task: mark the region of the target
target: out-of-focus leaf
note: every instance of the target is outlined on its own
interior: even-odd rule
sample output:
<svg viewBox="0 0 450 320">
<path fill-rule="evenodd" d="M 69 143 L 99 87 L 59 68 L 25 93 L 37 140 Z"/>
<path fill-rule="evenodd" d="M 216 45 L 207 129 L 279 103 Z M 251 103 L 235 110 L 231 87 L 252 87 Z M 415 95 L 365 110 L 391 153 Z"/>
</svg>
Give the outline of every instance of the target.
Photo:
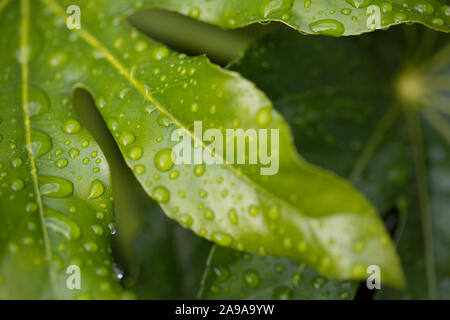
<svg viewBox="0 0 450 320">
<path fill-rule="evenodd" d="M 449 105 L 449 37 L 432 31 L 408 27 L 354 38 L 339 39 L 298 37 L 293 31 L 280 30 L 257 42 L 232 67 L 254 82 L 265 91 L 292 126 L 297 147 L 306 159 L 350 178 L 373 202 L 382 213 L 396 206 L 399 211 L 396 236 L 399 251 L 406 271 L 407 287 L 404 292 L 385 288 L 383 267 L 381 268 L 382 298 L 449 298 L 449 290 L 448 220 L 449 212 L 449 126 L 448 121 Z M 240 263 L 240 258 L 235 260 L 223 250 L 219 255 L 220 267 L 231 268 Z M 274 258 L 266 258 L 275 260 L 253 265 L 254 270 L 262 274 L 270 271 L 270 266 L 285 261 Z M 220 286 L 219 281 L 210 276 L 205 279 L 206 288 Z M 252 292 L 269 299 L 273 292 Z M 368 247 L 356 245 L 355 249 L 365 251 Z M 423 115 L 427 123 L 419 122 L 419 115 Z M 271 276 L 264 279 L 271 284 Z M 213 254 L 210 261 L 217 261 Z M 208 297 L 216 296 L 209 291 Z M 356 223 L 351 228 L 360 228 Z"/>
<path fill-rule="evenodd" d="M 199 295 L 203 299 L 274 299 L 278 300 L 301 299 L 349 299 L 353 297 L 357 286 L 356 283 L 327 279 L 304 265 L 299 265 L 296 261 L 284 258 L 276 258 L 269 256 L 251 255 L 215 245 L 211 250 Z"/>
<path fill-rule="evenodd" d="M 178 0 L 144 0 L 142 5 L 162 8 L 178 12 L 203 21 L 227 28 L 236 28 L 258 22 L 279 21 L 303 33 L 335 36 L 360 34 L 378 29 L 383 29 L 400 23 L 415 22 L 423 24 L 434 29 L 446 32 L 450 32 L 450 7 L 448 1 L 428 0 L 253 0 L 249 1 L 233 0 L 196 0 L 192 1 Z"/>
</svg>

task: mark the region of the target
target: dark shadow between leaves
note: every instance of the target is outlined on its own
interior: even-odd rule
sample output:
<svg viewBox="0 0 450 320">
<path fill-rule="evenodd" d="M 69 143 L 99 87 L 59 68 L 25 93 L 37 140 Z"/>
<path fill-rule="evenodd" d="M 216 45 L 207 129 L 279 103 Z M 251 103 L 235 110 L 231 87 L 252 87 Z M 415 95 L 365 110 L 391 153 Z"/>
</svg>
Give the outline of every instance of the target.
<svg viewBox="0 0 450 320">
<path fill-rule="evenodd" d="M 151 38 L 163 43 L 176 51 L 190 55 L 197 55 L 204 54 L 212 61 L 221 65 L 225 65 L 240 55 L 252 40 L 278 27 L 278 23 L 273 23 L 265 25 L 257 24 L 249 26 L 245 28 L 233 30 L 227 30 L 189 18 L 178 13 L 157 9 L 147 9 L 138 11 L 128 17 L 128 21 L 131 25 Z"/>
</svg>

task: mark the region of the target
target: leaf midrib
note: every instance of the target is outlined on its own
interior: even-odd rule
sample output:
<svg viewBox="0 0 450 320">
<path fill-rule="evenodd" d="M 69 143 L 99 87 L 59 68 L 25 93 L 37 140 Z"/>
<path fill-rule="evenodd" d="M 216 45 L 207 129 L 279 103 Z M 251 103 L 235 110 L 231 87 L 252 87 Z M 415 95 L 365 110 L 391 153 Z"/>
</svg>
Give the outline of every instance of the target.
<svg viewBox="0 0 450 320">
<path fill-rule="evenodd" d="M 56 298 L 60 297 L 58 285 L 57 287 L 56 273 L 52 265 L 52 254 L 46 224 L 45 226 L 43 203 L 39 188 L 36 160 L 31 145 L 31 124 L 28 107 L 28 83 L 29 79 L 28 58 L 23 56 L 30 54 L 24 50 L 28 50 L 29 38 L 30 6 L 29 0 L 21 0 L 20 5 L 20 54 L 21 76 L 21 83 L 22 93 L 21 91 L 22 108 L 24 119 L 25 137 L 26 143 L 25 148 L 27 151 L 30 162 L 33 186 L 36 198 L 43 235 L 43 238 L 45 250 L 45 257 L 49 270 L 50 283 L 54 294 Z"/>
</svg>

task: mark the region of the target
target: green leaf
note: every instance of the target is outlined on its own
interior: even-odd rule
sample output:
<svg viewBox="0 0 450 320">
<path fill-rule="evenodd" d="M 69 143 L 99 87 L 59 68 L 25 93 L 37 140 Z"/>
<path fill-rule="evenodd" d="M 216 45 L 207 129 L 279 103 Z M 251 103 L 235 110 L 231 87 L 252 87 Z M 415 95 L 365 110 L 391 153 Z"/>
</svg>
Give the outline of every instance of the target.
<svg viewBox="0 0 450 320">
<path fill-rule="evenodd" d="M 28 1 L 2 1 L 0 8 L 0 29 L 2 33 L 0 44 L 3 49 L 0 64 L 1 75 L 0 124 L 0 299 L 29 299 L 116 298 L 125 297 L 113 269 L 110 245 L 110 234 L 113 227 L 112 200 L 108 165 L 101 151 L 91 136 L 79 122 L 70 104 L 71 84 L 61 82 L 61 73 L 41 67 L 45 62 L 37 56 L 44 46 L 42 34 L 36 33 L 31 22 L 34 8 Z M 66 283 L 77 285 L 68 278 L 76 275 L 76 266 L 80 272 L 80 288 L 70 288 Z M 50 63 L 62 63 L 65 56 L 54 54 Z"/>
<path fill-rule="evenodd" d="M 73 88 L 81 87 L 89 90 L 129 165 L 146 191 L 159 201 L 166 214 L 203 237 L 223 245 L 248 252 L 290 257 L 311 265 L 327 276 L 358 279 L 365 276 L 365 266 L 376 263 L 384 269 L 386 283 L 401 287 L 403 281 L 401 267 L 388 235 L 371 204 L 345 180 L 307 163 L 297 155 L 292 145 L 292 138 L 286 124 L 278 113 L 272 110 L 271 102 L 252 84 L 235 73 L 222 70 L 203 57 L 189 57 L 175 53 L 158 43 L 142 36 L 123 21 L 120 14 L 130 12 L 131 6 L 128 1 L 115 1 L 112 7 L 109 1 L 77 1 L 82 10 L 82 29 L 69 30 L 65 24 L 65 9 L 73 2 L 49 0 L 36 1 L 22 0 L 18 2 L 7 2 L 1 13 L 6 61 L 3 70 L 9 70 L 3 75 L 5 92 L 13 92 L 21 76 L 47 94 L 62 117 L 70 113 L 70 106 L 64 102 L 69 98 Z M 202 120 L 204 128 L 232 128 L 279 129 L 280 165 L 277 175 L 265 176 L 260 174 L 261 165 L 172 165 L 169 151 L 176 143 L 170 140 L 175 130 L 193 138 L 197 143 L 202 138 L 193 131 L 193 120 Z M 54 142 L 70 140 L 74 144 L 78 128 L 73 122 L 46 120 L 44 133 L 55 125 Z M 71 181 L 75 194 L 83 192 L 91 204 L 96 202 L 101 189 L 97 182 L 92 194 L 88 185 L 82 188 L 77 184 L 91 184 L 90 179 L 63 177 Z M 68 185 L 56 190 L 56 183 L 44 188 L 45 193 L 62 196 L 69 195 Z M 75 161 L 88 162 L 87 169 L 98 164 L 84 155 Z M 83 139 L 76 147 L 92 153 L 92 144 L 86 147 Z M 21 21 L 27 31 L 17 36 L 17 21 Z M 4 102 L 17 114 L 21 111 L 8 100 Z M 364 244 L 367 250 L 360 252 L 353 247 Z M 28 105 L 22 109 L 22 115 L 34 109 Z M 202 142 L 199 147 L 207 154 L 211 152 Z M 33 159 L 39 151 L 34 149 L 27 157 Z M 57 114 L 53 112 L 42 117 L 52 119 Z M 38 174 L 47 175 L 43 165 Z M 21 46 L 8 39 L 19 39 Z M 5 150 L 1 156 L 12 157 Z M 17 57 L 17 46 L 22 48 Z M 80 171 L 80 164 L 73 171 Z"/>
<path fill-rule="evenodd" d="M 449 245 L 448 225 L 449 191 L 449 103 L 449 37 L 445 35 L 415 27 L 404 27 L 354 38 L 343 39 L 298 37 L 294 31 L 280 30 L 256 42 L 233 67 L 265 91 L 292 126 L 297 147 L 308 160 L 350 178 L 383 213 L 395 207 L 399 210 L 396 238 L 402 262 L 406 272 L 407 286 L 405 292 L 385 288 L 383 267 L 381 277 L 383 298 L 449 298 L 449 257 L 446 249 Z M 425 121 L 419 122 L 419 114 Z"/>
<path fill-rule="evenodd" d="M 356 283 L 328 279 L 318 274 L 304 265 L 290 259 L 247 254 L 221 247 L 215 245 L 211 250 L 198 298 L 209 299 L 274 299 L 279 300 L 302 299 L 350 299 L 354 296 L 357 287 Z"/>
<path fill-rule="evenodd" d="M 417 22 L 437 30 L 446 32 L 450 32 L 450 7 L 446 1 L 430 0 L 318 0 L 268 0 L 236 1 L 224 0 L 208 1 L 199 0 L 195 1 L 173 0 L 148 0 L 143 2 L 145 6 L 162 8 L 178 12 L 209 23 L 228 28 L 236 28 L 259 22 L 279 21 L 303 33 L 335 36 L 360 34 L 378 29 L 383 29 L 400 23 Z"/>
</svg>

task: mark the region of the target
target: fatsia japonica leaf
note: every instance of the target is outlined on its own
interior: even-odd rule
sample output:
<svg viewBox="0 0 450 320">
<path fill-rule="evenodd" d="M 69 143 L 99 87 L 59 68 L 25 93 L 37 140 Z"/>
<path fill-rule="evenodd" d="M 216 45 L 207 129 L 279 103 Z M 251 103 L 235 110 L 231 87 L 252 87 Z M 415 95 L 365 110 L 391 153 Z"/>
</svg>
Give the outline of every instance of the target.
<svg viewBox="0 0 450 320">
<path fill-rule="evenodd" d="M 85 169 L 98 162 L 91 143 L 82 141 L 74 147 L 74 141 L 84 134 L 70 115 L 71 109 L 68 100 L 74 87 L 82 87 L 90 91 L 100 112 L 141 185 L 161 206 L 166 214 L 200 235 L 221 245 L 248 252 L 289 257 L 311 265 L 323 274 L 333 277 L 358 279 L 364 277 L 366 265 L 377 264 L 383 268 L 385 282 L 397 286 L 403 285 L 403 274 L 391 241 L 373 206 L 345 180 L 329 172 L 309 164 L 296 153 L 288 127 L 263 93 L 236 73 L 222 70 L 203 57 L 189 57 L 174 52 L 140 34 L 126 23 L 124 14 L 133 12 L 130 1 L 76 1 L 81 10 L 81 29 L 69 29 L 65 23 L 67 17 L 65 9 L 74 2 L 50 0 L 35 1 L 21 0 L 2 3 L 2 29 L 6 60 L 2 79 L 7 79 L 1 89 L 12 93 L 17 87 L 21 88 L 21 103 L 18 108 L 12 99 L 4 101 L 5 109 L 21 115 L 24 131 L 18 151 L 31 144 L 25 159 L 31 162 L 34 196 L 38 203 L 39 218 L 42 224 L 46 217 L 43 202 L 79 193 L 87 197 L 88 202 L 103 206 L 101 200 L 107 198 L 106 183 Z M 279 140 L 272 141 L 272 147 L 279 147 L 279 152 L 274 159 L 279 161 L 279 171 L 273 175 L 260 175 L 266 165 L 200 164 L 174 164 L 170 150 L 180 142 L 173 140 L 174 134 L 190 137 L 203 154 L 220 162 L 225 155 L 212 149 L 194 129 L 194 120 L 202 120 L 204 130 L 214 128 L 223 133 L 226 128 L 255 129 L 279 129 Z M 56 170 L 53 162 L 34 168 L 35 159 L 45 159 L 42 149 L 50 141 L 68 155 L 66 168 L 75 167 L 70 172 L 74 177 L 46 171 L 46 165 Z M 51 113 L 28 102 L 33 88 L 49 97 Z M 101 260 L 101 248 L 90 241 L 82 247 L 88 252 L 97 251 L 96 259 Z M 30 118 L 40 109 L 45 122 L 38 127 Z M 3 151 L 4 163 L 13 164 L 12 153 Z M 60 110 L 63 121 L 56 119 L 56 110 Z M 2 147 L 10 145 L 10 139 L 2 140 Z M 85 150 L 80 157 L 73 149 Z M 9 117 L 2 122 L 2 126 L 11 123 Z M 9 201 L 9 195 L 4 194 L 1 201 Z M 12 79 L 20 79 L 19 83 L 12 85 Z M 50 155 L 62 155 L 55 149 Z M 13 205 L 18 206 L 22 202 L 14 200 Z M 67 209 L 55 205 L 61 212 Z M 17 227 L 11 224 L 13 235 Z M 87 171 L 83 177 L 79 170 Z M 39 128 L 39 134 L 31 133 Z"/>
<path fill-rule="evenodd" d="M 384 271 L 381 267 L 382 298 L 449 298 L 449 236 L 448 232 L 450 164 L 449 147 L 449 80 L 449 36 L 414 26 L 393 29 L 359 37 L 342 39 L 298 37 L 294 31 L 281 30 L 262 39 L 250 47 L 243 58 L 231 66 L 264 90 L 292 126 L 297 147 L 306 159 L 349 178 L 376 206 L 380 212 L 397 211 L 396 240 L 406 274 L 407 286 L 403 291 L 388 289 L 384 284 Z M 230 253 L 225 260 L 222 252 L 217 259 L 221 268 L 232 268 L 241 261 Z M 271 257 L 272 261 L 253 265 L 253 271 L 266 275 L 270 266 L 285 261 Z M 205 283 L 214 290 L 221 285 L 211 272 Z M 272 293 L 254 291 L 253 294 L 269 298 Z M 354 249 L 365 252 L 367 247 L 357 244 Z M 269 284 L 277 274 L 264 277 Z M 217 261 L 213 253 L 210 261 Z M 234 292 L 239 292 L 239 288 L 233 287 Z M 210 291 L 207 296 L 215 297 Z M 241 283 L 241 291 L 246 286 Z"/>
<path fill-rule="evenodd" d="M 211 250 L 204 276 L 199 293 L 199 299 L 274 299 L 279 300 L 302 299 L 351 299 L 356 292 L 357 284 L 353 282 L 328 279 L 318 274 L 310 268 L 293 260 L 285 258 L 276 258 L 269 256 L 253 255 L 224 248 L 216 245 Z"/>
<path fill-rule="evenodd" d="M 253 0 L 249 1 L 233 0 L 196 0 L 192 1 L 178 0 L 143 0 L 145 6 L 162 8 L 178 12 L 209 23 L 228 28 L 236 28 L 245 26 L 252 23 L 274 21 L 279 21 L 303 33 L 335 36 L 360 34 L 378 29 L 383 29 L 393 25 L 409 22 L 417 22 L 434 29 L 446 32 L 450 32 L 450 7 L 448 1 L 428 0 Z"/>
</svg>

